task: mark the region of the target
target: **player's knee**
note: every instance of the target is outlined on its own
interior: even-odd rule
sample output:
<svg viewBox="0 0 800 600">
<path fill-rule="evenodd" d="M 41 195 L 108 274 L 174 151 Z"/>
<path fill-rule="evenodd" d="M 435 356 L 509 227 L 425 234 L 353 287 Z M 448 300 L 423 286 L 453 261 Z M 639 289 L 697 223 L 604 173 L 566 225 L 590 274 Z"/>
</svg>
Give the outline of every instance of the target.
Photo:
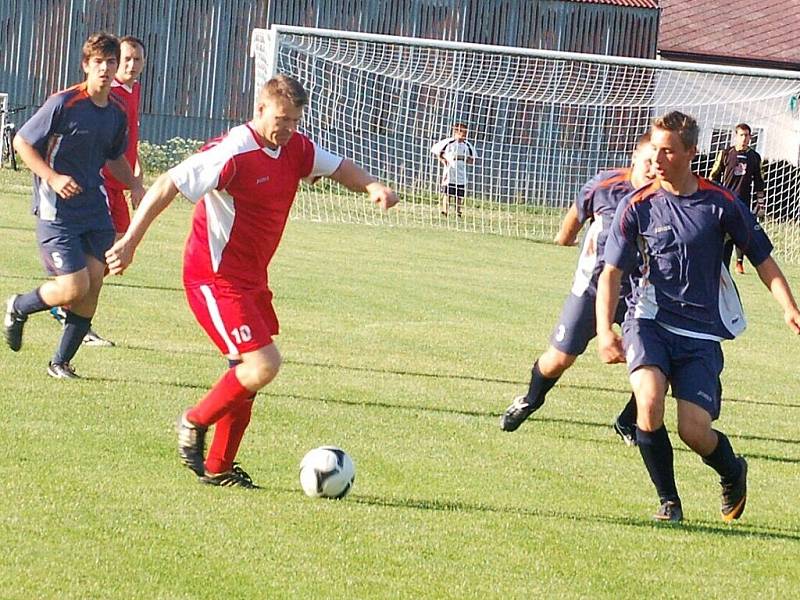
<svg viewBox="0 0 800 600">
<path fill-rule="evenodd" d="M 275 348 L 269 352 L 259 356 L 257 360 L 245 362 L 248 378 L 252 385 L 261 388 L 270 383 L 277 375 L 280 369 L 282 362 L 282 358 L 279 352 Z"/>
<path fill-rule="evenodd" d="M 660 428 L 663 424 L 664 411 L 663 407 L 664 403 L 658 396 L 650 394 L 644 394 L 640 395 L 637 391 L 636 395 L 637 413 L 637 424 L 647 431 L 654 431 Z"/>
<path fill-rule="evenodd" d="M 90 292 L 90 282 L 88 277 L 74 277 L 66 280 L 56 281 L 60 297 L 60 304 L 72 304 L 84 298 Z"/>
<path fill-rule="evenodd" d="M 263 387 L 270 383 L 277 375 L 280 368 L 280 363 L 277 364 L 273 363 L 263 363 L 257 367 L 253 374 L 259 388 Z"/>
<path fill-rule="evenodd" d="M 691 448 L 696 451 L 706 446 L 707 439 L 710 429 L 697 422 L 692 420 L 684 421 L 678 421 L 678 432 L 679 436 L 684 443 Z"/>
<path fill-rule="evenodd" d="M 550 346 L 546 352 L 539 358 L 538 362 L 540 371 L 546 377 L 559 377 L 568 369 L 573 365 L 577 357 L 560 351 L 555 348 Z"/>
</svg>

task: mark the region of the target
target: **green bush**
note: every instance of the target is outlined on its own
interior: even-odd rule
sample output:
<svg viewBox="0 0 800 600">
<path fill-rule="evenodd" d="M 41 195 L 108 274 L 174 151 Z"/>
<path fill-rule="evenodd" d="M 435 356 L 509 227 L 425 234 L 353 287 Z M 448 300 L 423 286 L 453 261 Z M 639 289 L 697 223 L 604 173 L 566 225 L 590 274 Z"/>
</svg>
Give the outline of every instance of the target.
<svg viewBox="0 0 800 600">
<path fill-rule="evenodd" d="M 175 137 L 162 144 L 155 144 L 145 141 L 140 141 L 138 149 L 139 162 L 144 173 L 151 175 L 158 175 L 173 167 L 198 150 L 205 143 L 202 141 Z"/>
</svg>

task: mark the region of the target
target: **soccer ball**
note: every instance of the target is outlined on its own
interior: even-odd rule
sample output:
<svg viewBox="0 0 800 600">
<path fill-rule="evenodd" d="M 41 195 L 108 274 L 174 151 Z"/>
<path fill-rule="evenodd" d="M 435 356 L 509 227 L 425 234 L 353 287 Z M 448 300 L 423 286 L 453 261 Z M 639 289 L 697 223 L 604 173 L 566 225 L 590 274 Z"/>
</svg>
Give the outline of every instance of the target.
<svg viewBox="0 0 800 600">
<path fill-rule="evenodd" d="M 355 469 L 353 461 L 345 451 L 337 447 L 331 446 L 322 446 L 309 451 L 303 458 L 300 464 L 300 485 L 307 496 L 340 499 L 347 495 L 352 487 L 355 475 Z"/>
</svg>

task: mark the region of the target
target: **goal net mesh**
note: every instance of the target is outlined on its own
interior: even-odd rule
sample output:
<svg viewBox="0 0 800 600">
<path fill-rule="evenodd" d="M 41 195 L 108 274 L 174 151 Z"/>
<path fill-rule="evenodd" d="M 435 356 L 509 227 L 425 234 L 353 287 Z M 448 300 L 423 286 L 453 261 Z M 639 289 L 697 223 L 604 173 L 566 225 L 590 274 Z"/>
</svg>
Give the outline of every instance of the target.
<svg viewBox="0 0 800 600">
<path fill-rule="evenodd" d="M 486 47 L 381 36 L 359 36 L 293 28 L 292 32 L 254 30 L 252 40 L 257 89 L 276 72 L 292 75 L 302 82 L 312 98 L 300 128 L 323 148 L 350 158 L 396 188 L 403 202 L 387 214 L 328 180 L 301 188 L 291 216 L 311 220 L 430 227 L 553 240 L 561 219 L 583 184 L 600 170 L 628 166 L 636 138 L 647 130 L 652 118 L 673 109 L 695 116 L 702 130 L 694 171 L 708 177 L 718 152 L 732 144 L 733 126 L 746 121 L 754 133 L 751 145 L 761 154 L 767 187 L 764 225 L 783 259 L 800 263 L 800 170 L 798 166 L 800 80 L 716 72 L 704 65 L 695 70 L 676 70 L 656 61 L 631 61 L 609 58 L 554 57 L 526 49 Z M 460 217 L 451 203 L 445 215 L 440 204 L 443 168 L 431 149 L 436 142 L 451 135 L 453 123 L 464 123 L 478 157 L 466 167 L 467 183 Z"/>
</svg>

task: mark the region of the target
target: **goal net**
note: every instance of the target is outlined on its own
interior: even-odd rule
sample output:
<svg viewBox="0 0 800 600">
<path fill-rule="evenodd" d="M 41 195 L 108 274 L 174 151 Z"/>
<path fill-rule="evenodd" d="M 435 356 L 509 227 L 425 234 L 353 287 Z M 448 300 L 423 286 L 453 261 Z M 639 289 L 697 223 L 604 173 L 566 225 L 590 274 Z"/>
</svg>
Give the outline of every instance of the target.
<svg viewBox="0 0 800 600">
<path fill-rule="evenodd" d="M 799 73 L 565 53 L 282 26 L 253 31 L 251 52 L 256 62 L 256 90 L 276 72 L 296 76 L 310 92 L 311 101 L 301 127 L 317 143 L 360 164 L 398 189 L 403 203 L 386 214 L 331 182 L 301 189 L 292 216 L 311 220 L 390 224 L 452 229 L 553 240 L 562 217 L 583 184 L 600 170 L 628 166 L 636 138 L 647 130 L 652 117 L 676 109 L 696 117 L 702 129 L 695 171 L 707 177 L 718 152 L 731 145 L 734 125 L 745 121 L 753 130 L 752 146 L 762 155 L 767 186 L 764 225 L 783 259 L 800 263 L 800 119 L 798 115 Z M 447 206 L 441 205 L 444 168 L 430 148 L 451 135 L 454 123 L 463 123 L 476 154 L 474 162 L 464 162 L 458 183 L 465 183 L 460 217 L 453 196 Z"/>
</svg>

